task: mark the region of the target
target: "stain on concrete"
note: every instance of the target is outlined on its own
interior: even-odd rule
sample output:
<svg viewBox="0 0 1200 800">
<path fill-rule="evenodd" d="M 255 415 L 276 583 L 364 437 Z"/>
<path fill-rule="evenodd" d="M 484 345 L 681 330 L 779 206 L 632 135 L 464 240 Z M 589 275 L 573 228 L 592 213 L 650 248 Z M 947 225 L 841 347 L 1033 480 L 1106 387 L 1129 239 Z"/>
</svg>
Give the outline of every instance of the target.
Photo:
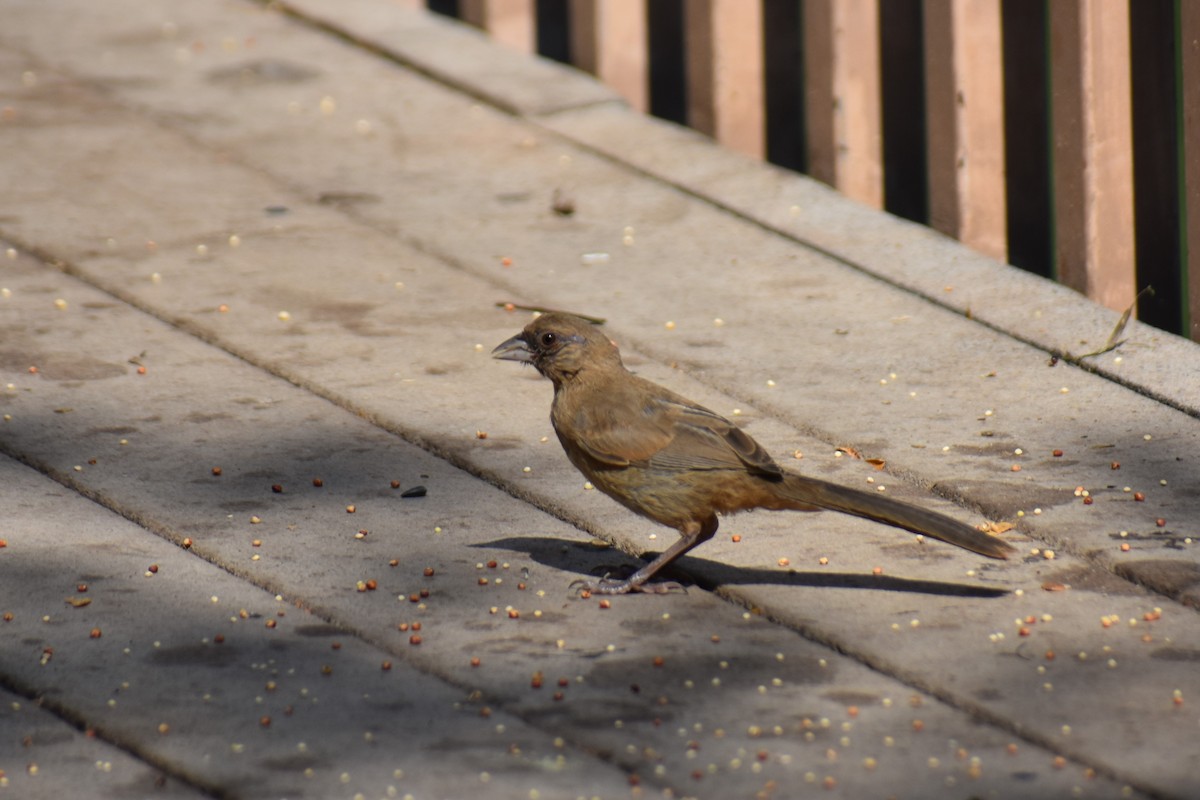
<svg viewBox="0 0 1200 800">
<path fill-rule="evenodd" d="M 243 62 L 211 70 L 207 74 L 207 80 L 214 84 L 242 88 L 248 88 L 261 86 L 298 84 L 313 80 L 322 75 L 320 71 L 311 67 L 279 59 L 265 59 Z"/>
</svg>

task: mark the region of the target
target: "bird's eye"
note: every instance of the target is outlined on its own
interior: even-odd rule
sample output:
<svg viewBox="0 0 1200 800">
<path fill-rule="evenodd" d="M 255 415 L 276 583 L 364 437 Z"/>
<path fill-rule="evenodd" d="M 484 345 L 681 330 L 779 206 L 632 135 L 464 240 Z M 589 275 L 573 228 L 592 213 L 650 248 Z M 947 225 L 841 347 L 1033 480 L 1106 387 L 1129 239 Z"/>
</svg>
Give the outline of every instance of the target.
<svg viewBox="0 0 1200 800">
<path fill-rule="evenodd" d="M 555 344 L 557 337 L 553 332 L 544 332 L 540 338 L 540 344 L 544 347 L 549 347 Z"/>
</svg>

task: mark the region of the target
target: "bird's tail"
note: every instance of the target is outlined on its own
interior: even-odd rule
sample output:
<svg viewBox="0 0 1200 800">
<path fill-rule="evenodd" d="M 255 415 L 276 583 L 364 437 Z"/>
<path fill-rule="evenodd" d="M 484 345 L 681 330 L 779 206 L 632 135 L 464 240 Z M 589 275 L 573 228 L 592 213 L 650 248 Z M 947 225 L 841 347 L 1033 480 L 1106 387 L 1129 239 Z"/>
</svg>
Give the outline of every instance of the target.
<svg viewBox="0 0 1200 800">
<path fill-rule="evenodd" d="M 833 510 L 876 521 L 935 538 L 988 557 L 1002 559 L 1008 558 L 1015 549 L 1001 540 L 947 516 L 890 498 L 795 474 L 787 474 L 776 490 L 783 500 L 795 502 L 798 509 L 803 510 L 815 507 Z"/>
</svg>

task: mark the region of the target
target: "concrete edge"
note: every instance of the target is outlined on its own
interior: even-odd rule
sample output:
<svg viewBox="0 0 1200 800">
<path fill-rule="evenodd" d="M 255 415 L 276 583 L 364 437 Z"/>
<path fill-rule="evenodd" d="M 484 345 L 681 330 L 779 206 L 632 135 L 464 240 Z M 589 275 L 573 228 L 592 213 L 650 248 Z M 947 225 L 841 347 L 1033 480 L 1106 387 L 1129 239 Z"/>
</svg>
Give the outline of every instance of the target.
<svg viewBox="0 0 1200 800">
<path fill-rule="evenodd" d="M 558 135 L 583 148 L 671 186 L 856 269 L 972 319 L 1000 333 L 1093 372 L 1191 416 L 1200 417 L 1200 345 L 1133 320 L 1123 328 L 1120 348 L 1098 355 L 1086 355 L 1103 349 L 1119 323 L 1122 313 L 1102 307 L 1058 283 L 989 258 L 932 229 L 859 204 L 815 180 L 729 150 L 695 131 L 632 111 L 613 91 L 572 67 L 504 48 L 473 28 L 429 12 L 363 0 L 279 0 L 268 5 L 364 47 Z"/>
<path fill-rule="evenodd" d="M 432 12 L 369 0 L 254 0 L 379 54 L 513 115 L 533 117 L 604 103 L 621 103 L 619 95 L 587 74 L 563 64 L 496 45 L 483 31 Z"/>
</svg>

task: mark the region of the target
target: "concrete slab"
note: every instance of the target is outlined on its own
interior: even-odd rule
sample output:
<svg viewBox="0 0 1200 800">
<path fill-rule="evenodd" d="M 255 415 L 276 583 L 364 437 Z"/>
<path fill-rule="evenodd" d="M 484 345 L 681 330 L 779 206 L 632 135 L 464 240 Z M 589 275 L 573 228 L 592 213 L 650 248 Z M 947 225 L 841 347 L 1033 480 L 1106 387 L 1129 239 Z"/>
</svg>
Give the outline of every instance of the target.
<svg viewBox="0 0 1200 800">
<path fill-rule="evenodd" d="M 1186 383 L 1165 385 L 1166 404 L 1065 364 L 1052 368 L 1028 341 L 866 276 L 858 263 L 754 219 L 716 173 L 741 170 L 711 145 L 688 144 L 692 178 L 663 176 L 570 130 L 570 118 L 602 120 L 616 142 L 620 118 L 598 109 L 521 120 L 412 72 L 346 39 L 244 3 L 178 4 L 153 11 L 118 2 L 71 5 L 77 26 L 49 26 L 40 4 L 16 3 L 2 40 L 5 148 L 26 157 L 1 161 L 3 234 L 15 245 L 2 273 L 3 450 L 47 475 L 154 532 L 249 584 L 280 594 L 365 648 L 364 664 L 387 657 L 456 692 L 473 723 L 481 705 L 527 726 L 537 749 L 557 735 L 586 773 L 696 796 L 799 795 L 828 778 L 847 798 L 899 787 L 923 797 L 951 781 L 980 796 L 1149 793 L 1186 797 L 1196 788 L 1184 747 L 1199 724 L 1182 700 L 1200 691 L 1192 664 L 1200 621 L 1180 604 L 1197 600 L 1196 496 L 1186 464 L 1199 436 Z M 1025 560 L 999 566 L 854 520 L 768 515 L 737 518 L 682 567 L 702 588 L 682 598 L 618 598 L 607 609 L 566 599 L 575 575 L 621 556 L 593 548 L 567 521 L 635 553 L 662 548 L 669 536 L 584 488 L 548 435 L 549 386 L 486 355 L 525 321 L 493 307 L 506 299 L 605 314 L 632 367 L 742 421 L 788 467 L 888 491 L 978 522 L 980 513 L 1017 524 Z M 870 215 L 874 240 L 956 264 L 956 246 Z M 1142 379 L 1193 345 L 1136 347 Z M 1015 272 L 971 260 L 971 275 L 1033 291 Z M 887 460 L 885 472 L 831 452 L 839 444 Z M 1102 311 L 1056 293 L 1065 313 L 1105 321 Z M 576 201 L 570 218 L 552 212 L 555 191 Z M 181 760 L 176 770 L 228 783 L 233 773 L 194 771 Z M 575 101 L 504 107 L 537 115 Z M 818 192 L 770 173 L 781 192 Z M 730 191 L 721 202 L 701 196 L 700 183 Z M 527 794 L 525 764 L 509 785 Z M 397 497 L 420 482 L 426 499 Z M 423 644 L 407 643 L 419 618 Z"/>
<path fill-rule="evenodd" d="M 197 789 L 179 781 L 119 748 L 96 738 L 92 731 L 83 731 L 40 707 L 39 702 L 5 690 L 0 691 L 0 796 L 29 798 L 77 796 L 83 787 L 87 787 L 87 796 L 105 800 L 144 796 L 189 800 L 209 796 Z"/>
</svg>

